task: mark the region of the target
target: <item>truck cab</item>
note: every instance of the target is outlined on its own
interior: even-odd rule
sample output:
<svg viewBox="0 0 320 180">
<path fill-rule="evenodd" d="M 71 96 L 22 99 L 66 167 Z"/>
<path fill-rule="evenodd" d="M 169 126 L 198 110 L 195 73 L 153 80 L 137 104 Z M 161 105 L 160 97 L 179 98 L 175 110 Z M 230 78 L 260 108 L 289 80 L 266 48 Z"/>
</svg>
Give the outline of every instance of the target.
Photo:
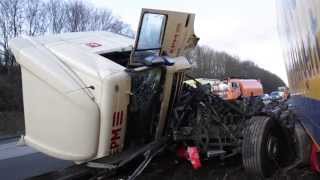
<svg viewBox="0 0 320 180">
<path fill-rule="evenodd" d="M 84 162 L 116 154 L 134 145 L 143 145 L 163 137 L 170 105 L 179 92 L 185 72 L 191 65 L 183 54 L 197 44 L 198 39 L 194 34 L 193 26 L 195 14 L 149 9 L 142 9 L 139 26 L 135 40 L 125 36 L 108 32 L 90 32 L 68 33 L 57 35 L 47 35 L 39 37 L 19 37 L 10 41 L 10 47 L 17 61 L 21 65 L 25 122 L 25 133 L 20 141 L 42 152 L 60 159 L 69 160 L 77 162 Z"/>
</svg>

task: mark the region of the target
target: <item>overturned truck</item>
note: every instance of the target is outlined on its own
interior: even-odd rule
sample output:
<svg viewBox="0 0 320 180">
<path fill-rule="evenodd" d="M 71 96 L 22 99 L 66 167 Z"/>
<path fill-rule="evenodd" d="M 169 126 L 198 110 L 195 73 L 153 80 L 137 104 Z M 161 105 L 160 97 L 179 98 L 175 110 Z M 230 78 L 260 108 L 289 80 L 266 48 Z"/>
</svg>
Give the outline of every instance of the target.
<svg viewBox="0 0 320 180">
<path fill-rule="evenodd" d="M 258 98 L 245 99 L 230 103 L 211 93 L 210 86 L 198 84 L 195 88 L 183 83 L 186 78 L 187 70 L 191 68 L 191 63 L 182 55 L 197 45 L 199 39 L 195 36 L 193 28 L 195 14 L 149 9 L 142 9 L 139 27 L 135 42 L 130 38 L 109 32 L 68 33 L 60 35 L 48 35 L 40 37 L 20 37 L 10 41 L 10 48 L 21 67 L 22 74 L 25 121 L 25 132 L 20 141 L 44 153 L 57 158 L 74 161 L 77 165 L 73 166 L 70 171 L 65 170 L 58 175 L 66 178 L 103 177 L 133 161 L 140 160 L 134 171 L 126 177 L 131 180 L 139 175 L 154 156 L 173 144 L 196 148 L 201 159 L 219 158 L 223 159 L 242 154 L 244 168 L 249 172 L 263 176 L 270 176 L 282 168 L 303 163 L 309 160 L 301 144 L 309 142 L 298 123 L 284 104 L 272 103 L 265 107 Z M 236 103 L 240 101 L 247 103 Z"/>
</svg>

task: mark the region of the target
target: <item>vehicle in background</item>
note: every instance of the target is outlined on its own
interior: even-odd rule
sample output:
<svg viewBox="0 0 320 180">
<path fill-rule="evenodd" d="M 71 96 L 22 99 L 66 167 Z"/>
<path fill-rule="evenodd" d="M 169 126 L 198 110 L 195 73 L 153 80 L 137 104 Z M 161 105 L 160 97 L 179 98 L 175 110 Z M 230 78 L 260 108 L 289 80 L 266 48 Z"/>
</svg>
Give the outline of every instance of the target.
<svg viewBox="0 0 320 180">
<path fill-rule="evenodd" d="M 274 91 L 270 93 L 271 100 L 273 101 L 278 100 L 282 100 L 283 98 L 283 92 L 278 91 Z"/>
<path fill-rule="evenodd" d="M 254 97 L 258 97 L 262 95 L 263 95 L 263 87 L 260 81 L 259 80 L 251 79 L 232 79 L 228 78 L 227 80 L 221 81 L 216 79 L 198 78 L 197 81 L 202 84 L 210 84 L 212 93 L 224 99 L 224 100 L 233 101 L 245 98 Z M 185 82 L 194 87 L 195 87 L 195 84 L 193 80 L 188 80 Z"/>
<path fill-rule="evenodd" d="M 289 88 L 285 86 L 280 86 L 282 87 L 278 87 L 278 91 L 281 92 L 282 92 L 283 101 L 284 100 L 286 100 L 290 97 Z"/>
<path fill-rule="evenodd" d="M 226 82 L 217 79 L 201 78 L 197 78 L 196 81 L 192 80 L 186 80 L 185 83 L 195 88 L 197 87 L 196 84 L 196 82 L 202 84 L 202 85 L 209 84 L 211 89 L 212 93 L 219 96 L 220 97 L 224 99 L 228 99 L 228 92 L 230 88 Z"/>
<path fill-rule="evenodd" d="M 221 85 L 221 81 L 217 79 L 201 78 L 197 78 L 196 81 L 192 80 L 193 79 L 186 80 L 183 82 L 195 88 L 197 87 L 197 84 L 195 83 L 199 83 L 203 85 L 208 84 L 210 84 L 211 89 L 215 89 L 217 88 L 220 83 Z"/>
<path fill-rule="evenodd" d="M 263 94 L 261 97 L 262 100 L 264 104 L 269 104 L 271 101 L 271 96 L 268 94 Z"/>
<path fill-rule="evenodd" d="M 264 94 L 263 87 L 260 81 L 261 80 L 251 79 L 230 79 L 230 78 L 224 81 L 228 86 L 227 98 L 224 99 L 229 100 L 236 100 L 240 98 L 257 97 L 258 97 Z"/>
</svg>

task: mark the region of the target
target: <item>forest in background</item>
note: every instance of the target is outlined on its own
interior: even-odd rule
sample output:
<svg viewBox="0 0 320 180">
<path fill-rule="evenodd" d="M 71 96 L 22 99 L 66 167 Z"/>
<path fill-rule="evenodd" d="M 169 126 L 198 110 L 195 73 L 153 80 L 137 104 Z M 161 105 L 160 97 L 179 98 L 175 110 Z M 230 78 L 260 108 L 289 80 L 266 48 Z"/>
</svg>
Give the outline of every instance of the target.
<svg viewBox="0 0 320 180">
<path fill-rule="evenodd" d="M 11 39 L 22 35 L 35 36 L 46 34 L 57 34 L 65 32 L 96 31 L 100 30 L 104 31 L 108 31 L 133 37 L 134 33 L 129 25 L 113 14 L 111 10 L 103 8 L 97 8 L 90 4 L 80 0 L 1 0 L 0 5 L 0 68 L 6 68 L 15 64 L 14 58 L 10 58 L 9 55 L 8 41 Z"/>
<path fill-rule="evenodd" d="M 197 46 L 194 50 L 189 52 L 187 55 L 188 59 L 190 59 L 193 65 L 192 72 L 192 76 L 199 78 L 210 78 L 223 80 L 229 78 L 257 79 L 258 79 L 262 82 L 265 93 L 270 93 L 272 91 L 277 90 L 277 87 L 282 86 L 286 86 L 283 80 L 276 75 L 258 66 L 253 62 L 249 60 L 245 61 L 240 59 L 225 52 L 220 52 L 206 46 Z"/>
<path fill-rule="evenodd" d="M 57 34 L 67 32 L 98 31 L 99 30 L 108 31 L 127 36 L 134 37 L 134 32 L 129 25 L 116 16 L 109 9 L 97 8 L 92 5 L 80 0 L 1 0 L 0 3 L 0 138 L 8 135 L 19 134 L 24 131 L 22 92 L 22 87 L 20 69 L 13 56 L 10 55 L 10 51 L 8 47 L 8 41 L 13 38 L 23 35 L 36 36 L 47 34 Z M 187 56 L 193 64 L 192 73 L 195 77 L 222 79 L 230 77 L 260 79 L 267 93 L 274 90 L 279 86 L 284 86 L 283 81 L 276 75 L 255 65 L 252 61 L 242 61 L 238 58 L 230 55 L 224 52 L 218 52 L 206 46 L 199 46 L 187 54 Z"/>
</svg>

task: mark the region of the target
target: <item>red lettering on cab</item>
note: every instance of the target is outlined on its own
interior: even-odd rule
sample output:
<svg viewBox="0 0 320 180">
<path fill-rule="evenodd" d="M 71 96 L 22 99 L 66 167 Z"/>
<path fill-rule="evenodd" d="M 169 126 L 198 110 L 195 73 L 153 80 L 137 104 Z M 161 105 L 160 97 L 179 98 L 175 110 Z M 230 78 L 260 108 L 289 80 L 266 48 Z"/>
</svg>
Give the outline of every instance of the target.
<svg viewBox="0 0 320 180">
<path fill-rule="evenodd" d="M 111 152 L 116 152 L 120 146 L 120 142 L 119 142 L 121 138 L 121 132 L 123 120 L 123 111 L 118 111 L 120 112 L 114 112 L 113 115 L 112 129 L 111 138 L 110 148 Z"/>
</svg>

